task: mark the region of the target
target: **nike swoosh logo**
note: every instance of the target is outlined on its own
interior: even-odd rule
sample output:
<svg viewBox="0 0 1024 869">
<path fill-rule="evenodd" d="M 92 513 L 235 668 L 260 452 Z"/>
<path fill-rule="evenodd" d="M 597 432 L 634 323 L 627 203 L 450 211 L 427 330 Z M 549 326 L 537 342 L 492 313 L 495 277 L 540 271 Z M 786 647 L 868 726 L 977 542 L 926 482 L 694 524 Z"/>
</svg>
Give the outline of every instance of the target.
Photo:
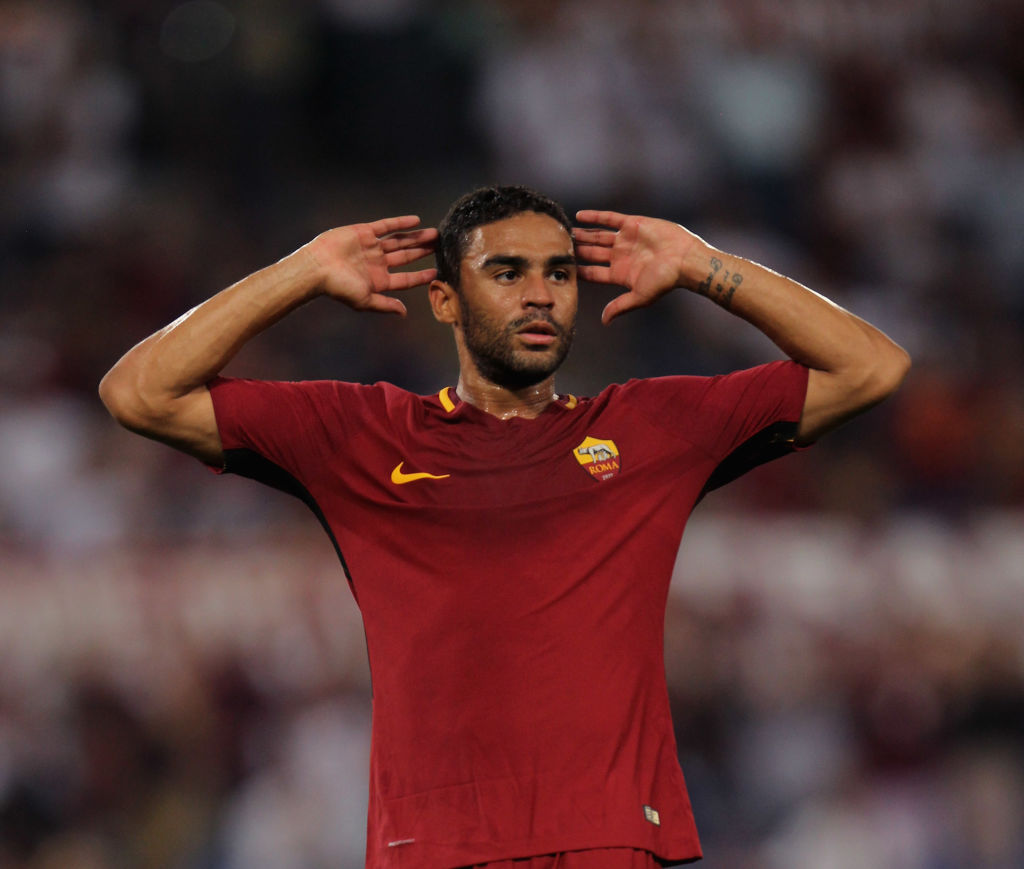
<svg viewBox="0 0 1024 869">
<path fill-rule="evenodd" d="M 448 478 L 450 474 L 436 475 L 424 472 L 406 473 L 402 472 L 403 461 L 396 466 L 391 473 L 391 481 L 398 486 L 419 480 L 428 479 L 438 480 Z"/>
</svg>

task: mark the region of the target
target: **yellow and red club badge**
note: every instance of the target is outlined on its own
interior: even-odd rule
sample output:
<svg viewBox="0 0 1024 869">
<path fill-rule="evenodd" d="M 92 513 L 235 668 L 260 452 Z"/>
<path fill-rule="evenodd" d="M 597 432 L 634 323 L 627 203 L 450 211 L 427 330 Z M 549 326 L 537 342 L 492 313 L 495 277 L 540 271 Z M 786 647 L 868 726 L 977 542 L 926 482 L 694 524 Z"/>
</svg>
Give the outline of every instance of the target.
<svg viewBox="0 0 1024 869">
<path fill-rule="evenodd" d="M 619 451 L 615 443 L 611 440 L 587 436 L 573 451 L 574 456 L 579 463 L 595 480 L 602 481 L 607 480 L 619 473 L 621 466 L 621 461 Z"/>
</svg>

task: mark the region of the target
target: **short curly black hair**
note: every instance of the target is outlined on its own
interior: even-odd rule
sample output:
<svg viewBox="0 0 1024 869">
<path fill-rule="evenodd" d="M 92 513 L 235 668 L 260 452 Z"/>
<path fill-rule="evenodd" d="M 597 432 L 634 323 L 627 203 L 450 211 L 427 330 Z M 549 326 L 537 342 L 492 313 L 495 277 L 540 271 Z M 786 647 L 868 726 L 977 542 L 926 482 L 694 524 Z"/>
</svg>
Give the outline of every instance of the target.
<svg viewBox="0 0 1024 869">
<path fill-rule="evenodd" d="M 465 194 L 455 201 L 440 224 L 436 255 L 438 278 L 458 289 L 460 264 L 467 248 L 470 234 L 475 228 L 527 212 L 534 212 L 550 216 L 561 224 L 572 235 L 572 225 L 563 207 L 552 199 L 525 186 L 493 186 L 480 188 Z"/>
</svg>

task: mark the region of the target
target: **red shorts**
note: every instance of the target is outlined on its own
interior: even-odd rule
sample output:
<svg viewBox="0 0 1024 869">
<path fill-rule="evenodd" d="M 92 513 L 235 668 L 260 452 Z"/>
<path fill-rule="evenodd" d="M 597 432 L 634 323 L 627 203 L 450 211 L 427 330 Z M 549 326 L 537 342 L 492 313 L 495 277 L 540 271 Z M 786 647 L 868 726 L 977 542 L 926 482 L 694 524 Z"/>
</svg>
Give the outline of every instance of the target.
<svg viewBox="0 0 1024 869">
<path fill-rule="evenodd" d="M 473 869 L 659 869 L 662 865 L 654 855 L 647 851 L 628 848 L 608 848 L 565 852 L 517 859 L 503 860 L 479 865 Z"/>
</svg>

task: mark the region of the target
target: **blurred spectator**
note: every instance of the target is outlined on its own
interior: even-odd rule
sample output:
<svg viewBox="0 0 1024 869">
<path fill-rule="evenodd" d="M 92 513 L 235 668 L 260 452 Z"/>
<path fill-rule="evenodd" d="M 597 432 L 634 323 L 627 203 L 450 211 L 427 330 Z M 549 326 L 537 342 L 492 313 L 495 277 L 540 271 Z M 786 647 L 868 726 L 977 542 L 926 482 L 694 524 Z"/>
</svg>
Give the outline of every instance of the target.
<svg viewBox="0 0 1024 869">
<path fill-rule="evenodd" d="M 94 387 L 119 353 L 193 304 L 334 224 L 417 210 L 431 224 L 454 196 L 479 182 L 527 182 L 565 199 L 568 206 L 644 211 L 682 221 L 712 241 L 792 274 L 891 332 L 915 356 L 915 370 L 896 399 L 802 455 L 764 468 L 708 498 L 687 532 L 669 606 L 667 670 L 681 752 L 711 868 L 733 866 L 1009 869 L 1024 864 L 1024 675 L 1020 630 L 1024 580 L 1024 294 L 1024 132 L 1021 4 L 1009 0 L 639 1 L 419 0 L 117 2 L 0 1 L 0 821 L 0 868 L 234 869 L 243 866 L 361 866 L 369 686 L 359 620 L 331 548 L 300 504 L 237 480 L 212 480 L 198 464 L 121 432 L 101 413 Z M 453 376 L 447 335 L 435 328 L 421 296 L 411 296 L 408 322 L 358 319 L 323 302 L 298 313 L 245 349 L 231 372 L 263 377 L 387 379 L 426 393 Z M 562 386 L 579 394 L 634 375 L 720 372 L 777 355 L 757 334 L 701 300 L 681 295 L 603 330 L 596 325 L 601 293 L 585 288 L 579 337 Z"/>
</svg>

